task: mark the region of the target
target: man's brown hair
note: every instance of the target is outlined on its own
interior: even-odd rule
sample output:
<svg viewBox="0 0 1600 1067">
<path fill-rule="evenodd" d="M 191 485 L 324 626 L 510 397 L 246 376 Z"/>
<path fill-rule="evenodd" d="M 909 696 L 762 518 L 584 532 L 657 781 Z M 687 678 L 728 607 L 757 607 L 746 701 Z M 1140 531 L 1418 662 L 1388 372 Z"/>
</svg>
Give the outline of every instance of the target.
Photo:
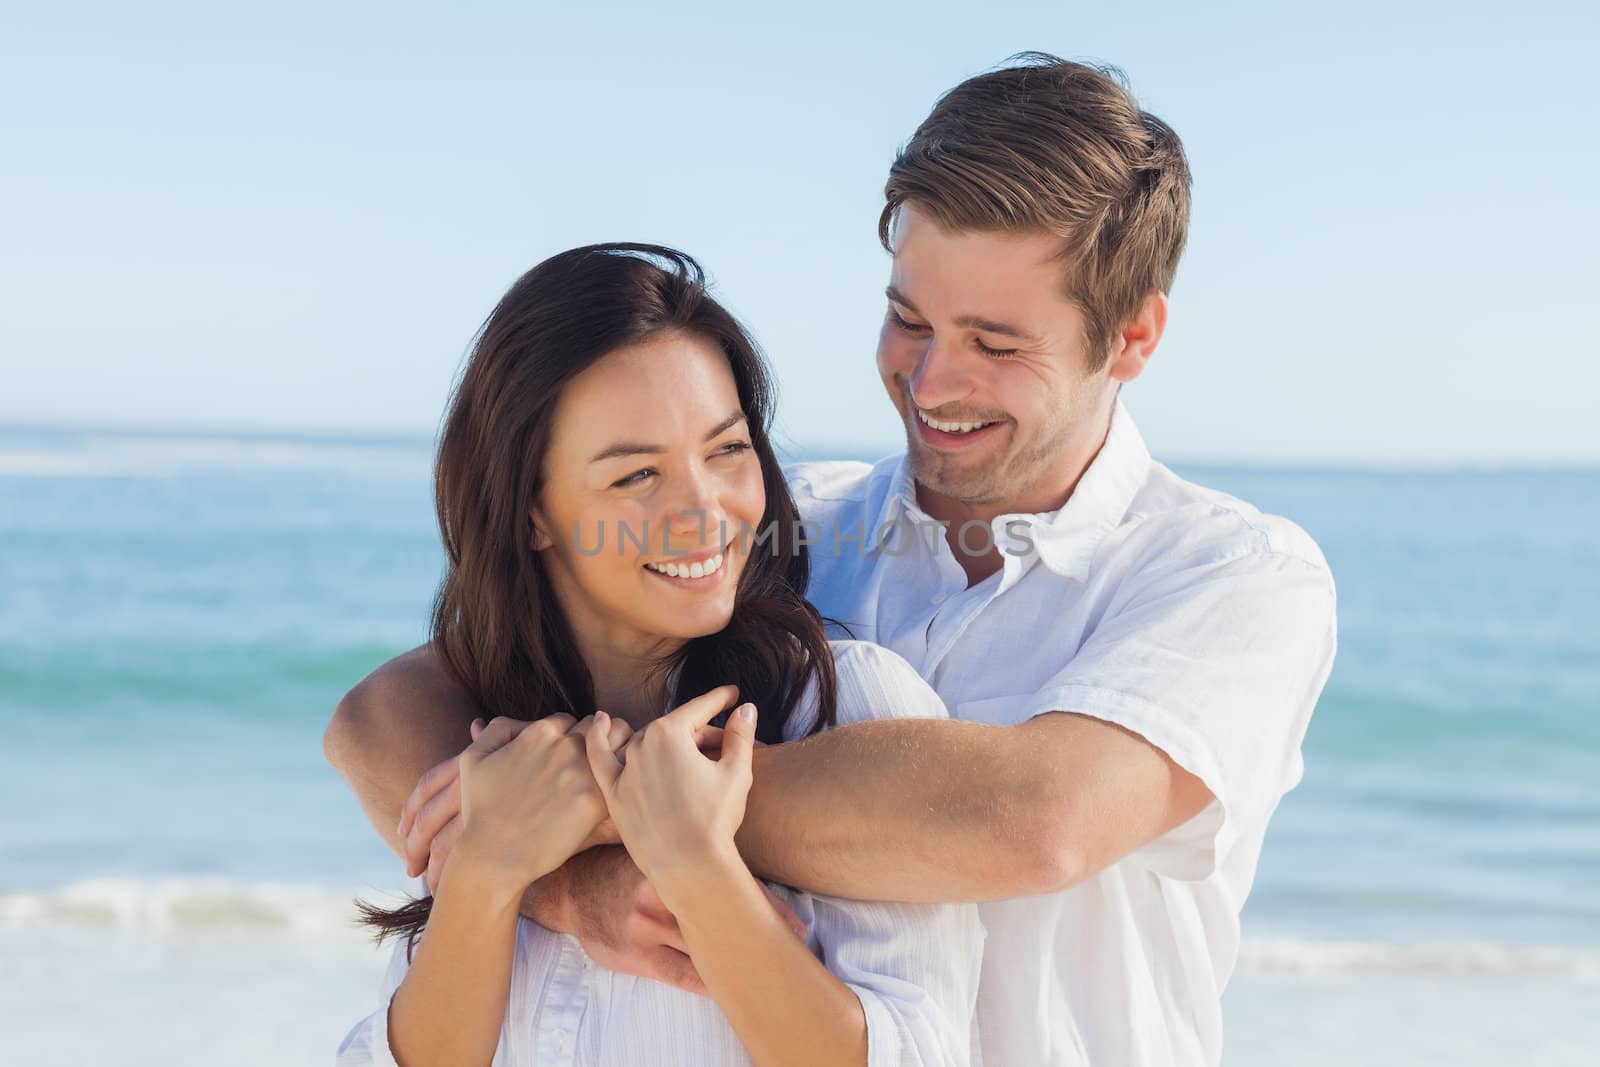
<svg viewBox="0 0 1600 1067">
<path fill-rule="evenodd" d="M 1138 106 L 1120 69 L 1067 61 L 1045 53 L 1027 52 L 1012 57 L 1001 68 L 970 78 L 947 92 L 897 155 L 885 187 L 886 204 L 879 221 L 880 240 L 890 252 L 893 223 L 901 205 L 911 202 L 950 232 L 1041 230 L 1062 237 L 1066 296 L 1085 311 L 1090 370 L 1104 366 L 1114 332 L 1133 315 L 1149 289 L 1169 292 L 1186 239 L 1190 199 L 1190 173 L 1180 140 L 1167 124 Z"/>
</svg>

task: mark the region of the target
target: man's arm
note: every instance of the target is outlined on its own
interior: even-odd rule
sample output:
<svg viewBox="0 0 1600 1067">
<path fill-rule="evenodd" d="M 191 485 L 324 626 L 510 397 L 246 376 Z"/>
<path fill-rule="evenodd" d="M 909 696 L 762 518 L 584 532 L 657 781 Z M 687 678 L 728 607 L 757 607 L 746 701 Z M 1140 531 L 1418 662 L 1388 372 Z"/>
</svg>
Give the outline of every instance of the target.
<svg viewBox="0 0 1600 1067">
<path fill-rule="evenodd" d="M 1063 667 L 1032 695 L 1018 697 L 1019 725 L 1000 727 L 953 721 L 871 721 L 847 725 L 790 746 L 757 752 L 752 790 L 738 844 L 755 872 L 821 894 L 920 901 L 1008 898 L 1069 888 L 1191 820 L 1217 799 L 1221 820 L 1152 856 L 1153 867 L 1180 877 L 1202 877 L 1242 818 L 1264 821 L 1292 780 L 1305 727 L 1330 670 L 1336 646 L 1335 594 L 1331 576 L 1312 547 L 1284 553 L 1252 542 L 1244 551 L 1220 559 L 1208 548 L 1193 559 L 1174 558 L 1123 588 L 1117 611 L 1106 615 Z M 1291 529 L 1282 529 L 1285 543 L 1298 543 Z"/>
<path fill-rule="evenodd" d="M 449 849 L 438 849 L 437 864 L 429 859 L 432 836 L 400 835 L 399 825 L 403 804 L 425 772 L 459 755 L 469 745 L 471 720 L 485 716 L 468 691 L 456 681 L 428 645 L 420 646 L 383 664 L 354 687 L 340 701 L 322 739 L 325 758 L 346 780 L 381 839 L 411 868 L 429 867 L 430 886 Z M 571 931 L 576 925 L 566 881 L 576 872 L 617 867 L 627 857 L 599 855 L 588 851 L 529 887 L 523 898 L 521 912 L 551 929 Z M 459 790 L 459 780 L 454 779 L 448 789 Z M 448 806 L 459 811 L 459 799 Z M 620 847 L 604 851 L 620 854 Z"/>
<path fill-rule="evenodd" d="M 813 892 L 852 898 L 933 902 L 998 899 L 1057 891 L 1081 881 L 1199 813 L 1212 799 L 1205 785 L 1144 739 L 1113 724 L 1076 714 L 1049 713 L 1011 727 L 927 719 L 871 721 L 842 726 L 797 743 L 757 751 L 752 788 L 737 845 L 757 874 Z"/>
<path fill-rule="evenodd" d="M 397 829 L 404 801 L 426 770 L 461 753 L 472 741 L 469 730 L 472 720 L 483 715 L 468 691 L 453 678 L 426 644 L 384 663 L 342 697 L 322 738 L 325 758 L 349 784 L 380 837 L 401 859 L 406 859 L 405 843 Z"/>
<path fill-rule="evenodd" d="M 998 899 L 1056 890 L 1075 883 L 1199 812 L 1211 798 L 1205 786 L 1140 737 L 1111 724 L 1077 715 L 1050 714 L 1010 728 L 922 718 L 853 723 L 794 744 L 759 749 L 755 755 L 755 781 L 737 843 L 758 874 L 805 890 L 853 898 L 931 901 Z M 469 724 L 483 712 L 424 645 L 382 665 L 342 699 L 323 739 L 326 758 L 348 781 L 380 836 L 404 859 L 407 850 L 396 829 L 405 798 L 425 771 L 461 752 L 470 739 Z M 522 912 L 552 929 L 574 931 L 571 894 L 560 890 L 576 867 L 595 866 L 601 857 L 586 853 L 529 890 Z"/>
<path fill-rule="evenodd" d="M 342 698 L 323 736 L 324 756 L 349 784 L 380 837 L 412 868 L 428 865 L 430 886 L 449 853 L 455 817 L 434 838 L 434 820 L 402 837 L 397 829 L 403 805 L 426 771 L 453 760 L 470 743 L 470 722 L 484 714 L 426 644 L 386 662 Z M 558 869 L 527 888 L 521 901 L 520 913 L 550 929 L 578 936 L 591 957 L 612 970 L 645 976 L 694 992 L 705 992 L 674 919 L 621 846 L 602 846 L 579 853 Z M 458 797 L 441 797 L 441 807 L 451 815 L 460 810 Z"/>
</svg>

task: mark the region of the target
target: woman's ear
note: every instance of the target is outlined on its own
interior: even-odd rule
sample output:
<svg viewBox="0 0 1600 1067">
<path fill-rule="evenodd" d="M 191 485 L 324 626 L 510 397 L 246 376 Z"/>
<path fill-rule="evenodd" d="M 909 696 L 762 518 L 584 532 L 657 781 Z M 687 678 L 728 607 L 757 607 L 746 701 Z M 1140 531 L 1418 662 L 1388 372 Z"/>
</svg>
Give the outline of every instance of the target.
<svg viewBox="0 0 1600 1067">
<path fill-rule="evenodd" d="M 545 529 L 545 524 L 536 507 L 530 507 L 528 514 L 528 523 L 530 542 L 530 548 L 535 551 L 542 551 L 553 546 L 554 542 Z"/>
</svg>

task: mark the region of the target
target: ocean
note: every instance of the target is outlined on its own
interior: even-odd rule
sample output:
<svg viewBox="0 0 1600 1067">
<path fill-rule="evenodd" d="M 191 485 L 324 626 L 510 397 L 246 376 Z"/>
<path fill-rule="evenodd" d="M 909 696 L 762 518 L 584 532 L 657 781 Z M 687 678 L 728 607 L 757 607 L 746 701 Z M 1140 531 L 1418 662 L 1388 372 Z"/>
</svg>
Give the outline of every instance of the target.
<svg viewBox="0 0 1600 1067">
<path fill-rule="evenodd" d="M 339 695 L 383 660 L 420 642 L 441 565 L 424 440 L 47 429 L 0 426 L 0 983 L 0 1062 L 27 1065 L 328 1062 L 347 1027 L 374 1008 L 385 957 L 349 928 L 352 896 L 399 893 L 404 875 L 320 753 L 321 732 Z M 1171 464 L 1180 474 L 1296 520 L 1320 542 L 1339 584 L 1340 654 L 1305 743 L 1306 777 L 1277 813 L 1244 918 L 1245 949 L 1226 999 L 1228 1063 L 1590 1063 L 1600 1042 L 1600 650 L 1600 472 L 1453 471 L 1428 473 L 1226 468 Z"/>
</svg>

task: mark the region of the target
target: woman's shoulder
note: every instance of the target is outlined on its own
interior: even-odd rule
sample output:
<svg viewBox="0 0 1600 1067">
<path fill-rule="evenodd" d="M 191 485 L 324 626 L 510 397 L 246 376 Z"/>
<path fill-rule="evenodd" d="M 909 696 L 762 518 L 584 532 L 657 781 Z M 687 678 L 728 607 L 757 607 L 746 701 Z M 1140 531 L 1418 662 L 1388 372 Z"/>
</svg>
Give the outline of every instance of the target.
<svg viewBox="0 0 1600 1067">
<path fill-rule="evenodd" d="M 834 659 L 837 690 L 835 725 L 879 719 L 949 717 L 943 701 L 907 660 L 891 650 L 872 642 L 838 639 L 827 642 Z M 791 741 L 809 732 L 805 727 L 814 720 L 817 698 L 814 681 L 802 701 L 802 713 L 791 717 L 791 728 L 785 731 Z"/>
<path fill-rule="evenodd" d="M 848 675 L 852 680 L 869 681 L 880 680 L 887 684 L 907 684 L 918 688 L 927 686 L 911 664 L 899 654 L 874 642 L 856 639 L 829 639 L 828 644 L 834 658 L 836 672 L 842 681 Z"/>
</svg>

